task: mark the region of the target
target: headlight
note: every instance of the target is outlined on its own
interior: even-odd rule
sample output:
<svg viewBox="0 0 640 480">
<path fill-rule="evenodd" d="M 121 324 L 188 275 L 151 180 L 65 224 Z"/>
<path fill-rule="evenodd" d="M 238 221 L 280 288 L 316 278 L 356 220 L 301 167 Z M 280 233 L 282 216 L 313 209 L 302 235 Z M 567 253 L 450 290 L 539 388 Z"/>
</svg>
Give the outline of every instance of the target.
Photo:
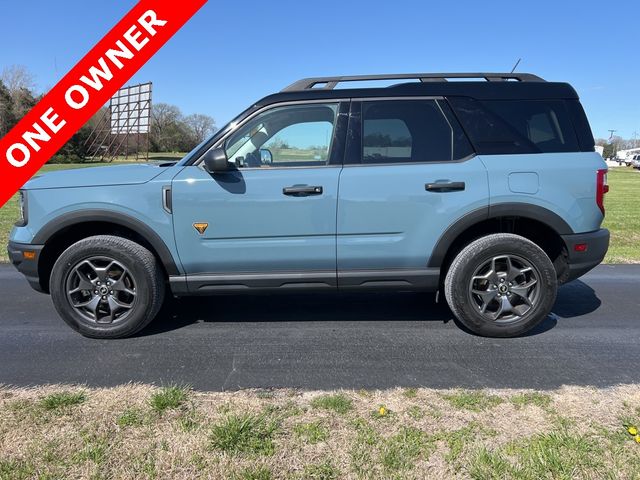
<svg viewBox="0 0 640 480">
<path fill-rule="evenodd" d="M 16 226 L 21 227 L 25 226 L 28 222 L 27 199 L 25 191 L 19 191 L 18 196 L 19 219 L 16 223 Z"/>
</svg>

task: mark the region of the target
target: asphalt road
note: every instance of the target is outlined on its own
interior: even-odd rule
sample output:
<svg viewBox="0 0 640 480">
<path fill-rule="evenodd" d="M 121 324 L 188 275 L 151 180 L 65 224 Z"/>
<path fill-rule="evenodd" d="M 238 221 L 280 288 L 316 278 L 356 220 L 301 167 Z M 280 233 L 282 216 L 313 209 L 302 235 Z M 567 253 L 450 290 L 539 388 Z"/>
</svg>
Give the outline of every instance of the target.
<svg viewBox="0 0 640 480">
<path fill-rule="evenodd" d="M 233 390 L 243 388 L 291 387 L 304 389 L 426 387 L 469 387 L 554 388 L 563 385 L 606 386 L 621 383 L 640 382 L 640 266 L 601 266 L 583 278 L 561 288 L 553 315 L 531 334 L 517 339 L 485 339 L 458 329 L 445 305 L 434 303 L 433 295 L 401 294 L 235 296 L 177 300 L 170 303 L 155 322 L 135 338 L 113 341 L 88 340 L 73 332 L 57 317 L 49 297 L 32 291 L 24 279 L 10 266 L 0 264 L 0 384 L 26 386 L 50 383 L 81 383 L 93 386 L 108 386 L 131 382 L 187 384 L 201 390 Z"/>
</svg>

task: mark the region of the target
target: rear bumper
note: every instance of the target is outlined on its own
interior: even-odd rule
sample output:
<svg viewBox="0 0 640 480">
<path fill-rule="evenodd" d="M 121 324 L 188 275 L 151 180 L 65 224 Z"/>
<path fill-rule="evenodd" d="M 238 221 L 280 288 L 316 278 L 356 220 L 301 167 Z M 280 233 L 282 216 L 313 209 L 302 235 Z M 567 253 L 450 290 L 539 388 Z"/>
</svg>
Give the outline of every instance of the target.
<svg viewBox="0 0 640 480">
<path fill-rule="evenodd" d="M 8 255 L 11 262 L 17 269 L 21 273 L 25 276 L 31 287 L 40 292 L 44 292 L 40 284 L 38 270 L 38 263 L 43 246 L 43 245 L 24 244 L 13 242 L 9 242 L 7 249 L 8 249 Z M 35 252 L 35 257 L 32 259 L 25 258 L 24 252 Z"/>
<path fill-rule="evenodd" d="M 580 234 L 563 235 L 562 238 L 565 243 L 568 254 L 568 277 L 562 279 L 564 283 L 578 278 L 586 273 L 602 262 L 607 252 L 610 238 L 610 232 L 606 229 L 601 229 L 597 231 Z M 587 247 L 585 251 L 575 251 L 575 245 L 585 244 Z"/>
</svg>

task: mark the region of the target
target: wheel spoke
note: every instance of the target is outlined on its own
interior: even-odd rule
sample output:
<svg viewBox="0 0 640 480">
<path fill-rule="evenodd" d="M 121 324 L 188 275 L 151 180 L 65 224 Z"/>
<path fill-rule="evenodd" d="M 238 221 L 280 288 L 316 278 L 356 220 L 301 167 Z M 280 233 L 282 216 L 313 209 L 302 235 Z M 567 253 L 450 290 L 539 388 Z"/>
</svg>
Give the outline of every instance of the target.
<svg viewBox="0 0 640 480">
<path fill-rule="evenodd" d="M 109 306 L 111 310 L 124 309 L 128 309 L 132 308 L 133 303 L 127 303 L 123 302 L 115 297 L 116 296 L 109 296 L 107 301 Z"/>
<path fill-rule="evenodd" d="M 516 279 L 521 273 L 520 269 L 516 268 L 513 264 L 511 258 L 507 256 L 506 259 L 507 266 L 507 270 L 506 281 L 510 282 Z"/>
<path fill-rule="evenodd" d="M 519 285 L 511 287 L 510 291 L 517 296 L 523 300 L 528 306 L 532 306 L 531 302 L 528 295 L 530 288 L 537 284 L 537 280 L 533 279 L 532 280 L 523 285 Z"/>
<path fill-rule="evenodd" d="M 100 297 L 96 295 L 91 297 L 91 299 L 81 303 L 75 304 L 74 307 L 82 309 L 86 309 L 93 313 L 95 318 L 96 314 L 97 308 L 100 302 Z"/>
<path fill-rule="evenodd" d="M 472 293 L 481 297 L 483 303 L 480 308 L 483 314 L 486 310 L 488 305 L 496 298 L 497 294 L 497 290 L 482 290 L 472 289 Z"/>
<path fill-rule="evenodd" d="M 506 295 L 503 295 L 499 300 L 499 307 L 497 311 L 492 315 L 493 320 L 499 320 L 502 315 L 505 314 L 512 313 L 513 307 Z"/>
<path fill-rule="evenodd" d="M 105 283 L 108 279 L 108 272 L 107 268 L 103 267 L 101 268 L 97 268 L 95 269 L 98 279 L 101 283 Z"/>
<path fill-rule="evenodd" d="M 90 278 L 77 267 L 73 270 L 78 279 L 78 284 L 76 288 L 79 290 L 92 290 L 94 287 L 94 285 Z"/>
<path fill-rule="evenodd" d="M 128 287 L 125 283 L 124 280 L 127 276 L 129 274 L 128 270 L 124 270 L 122 274 L 111 286 L 111 290 L 119 292 L 123 292 L 133 296 L 135 296 L 136 292 Z"/>
</svg>

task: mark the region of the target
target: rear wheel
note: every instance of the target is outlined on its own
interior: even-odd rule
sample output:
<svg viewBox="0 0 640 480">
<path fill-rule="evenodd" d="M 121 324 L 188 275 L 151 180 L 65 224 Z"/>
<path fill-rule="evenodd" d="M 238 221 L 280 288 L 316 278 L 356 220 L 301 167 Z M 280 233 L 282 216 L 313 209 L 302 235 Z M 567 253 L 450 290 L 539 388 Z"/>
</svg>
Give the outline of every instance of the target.
<svg viewBox="0 0 640 480">
<path fill-rule="evenodd" d="M 520 335 L 534 328 L 548 316 L 555 302 L 557 291 L 557 274 L 550 259 L 541 248 L 526 238 L 511 234 L 493 234 L 476 240 L 463 249 L 455 258 L 446 276 L 445 283 L 445 296 L 450 307 L 457 319 L 470 330 L 480 335 L 494 337 L 510 337 Z"/>
<path fill-rule="evenodd" d="M 164 279 L 157 261 L 151 252 L 135 242 L 116 236 L 94 236 L 79 241 L 64 251 L 54 265 L 50 283 L 50 291 L 55 308 L 64 321 L 75 330 L 85 336 L 93 338 L 123 338 L 134 334 L 152 321 L 161 307 L 165 291 Z"/>
</svg>

